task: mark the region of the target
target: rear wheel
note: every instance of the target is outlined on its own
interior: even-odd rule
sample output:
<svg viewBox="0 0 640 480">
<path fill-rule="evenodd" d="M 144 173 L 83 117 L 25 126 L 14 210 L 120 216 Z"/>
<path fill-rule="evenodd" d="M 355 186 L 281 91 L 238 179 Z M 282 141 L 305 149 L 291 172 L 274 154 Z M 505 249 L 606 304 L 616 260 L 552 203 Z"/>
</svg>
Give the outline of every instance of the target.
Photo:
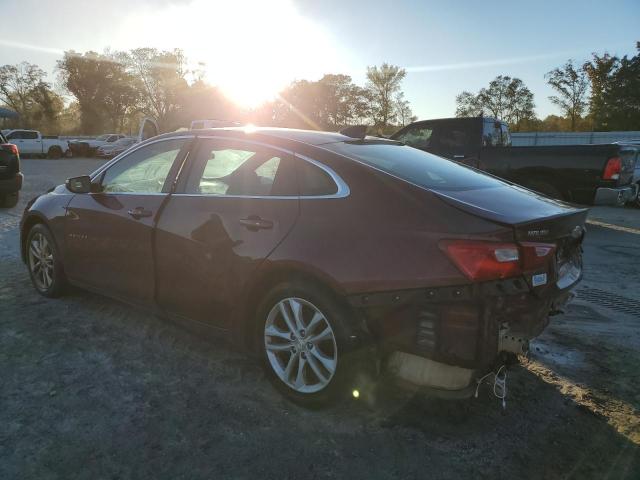
<svg viewBox="0 0 640 480">
<path fill-rule="evenodd" d="M 19 198 L 19 191 L 11 193 L 0 195 L 0 208 L 11 208 L 17 205 Z"/>
<path fill-rule="evenodd" d="M 60 296 L 63 292 L 66 285 L 66 280 L 64 275 L 63 268 L 53 236 L 47 227 L 41 224 L 37 224 L 29 231 L 26 248 L 27 263 L 32 283 L 37 291 L 44 296 L 52 298 Z"/>
<path fill-rule="evenodd" d="M 53 146 L 48 149 L 47 157 L 50 159 L 59 159 L 61 158 L 63 154 L 62 149 L 58 146 Z"/>
<path fill-rule="evenodd" d="M 346 386 L 354 373 L 352 366 L 345 359 L 346 333 L 344 325 L 348 312 L 326 292 L 306 282 L 296 283 L 282 283 L 271 289 L 260 305 L 257 316 L 257 343 L 268 377 L 279 391 L 293 401 L 307 407 L 318 407 L 332 402 L 347 391 Z"/>
</svg>

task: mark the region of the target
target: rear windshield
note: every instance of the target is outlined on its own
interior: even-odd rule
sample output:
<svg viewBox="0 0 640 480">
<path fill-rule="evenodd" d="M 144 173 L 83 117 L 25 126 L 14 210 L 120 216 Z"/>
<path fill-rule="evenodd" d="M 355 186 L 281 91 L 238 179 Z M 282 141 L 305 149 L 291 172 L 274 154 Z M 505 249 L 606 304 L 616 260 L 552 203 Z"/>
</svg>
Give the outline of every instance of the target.
<svg viewBox="0 0 640 480">
<path fill-rule="evenodd" d="M 340 142 L 322 145 L 337 153 L 357 160 L 412 183 L 429 189 L 440 190 L 471 190 L 504 186 L 504 182 L 482 173 L 454 162 L 405 145 L 386 143 L 361 144 Z"/>
</svg>

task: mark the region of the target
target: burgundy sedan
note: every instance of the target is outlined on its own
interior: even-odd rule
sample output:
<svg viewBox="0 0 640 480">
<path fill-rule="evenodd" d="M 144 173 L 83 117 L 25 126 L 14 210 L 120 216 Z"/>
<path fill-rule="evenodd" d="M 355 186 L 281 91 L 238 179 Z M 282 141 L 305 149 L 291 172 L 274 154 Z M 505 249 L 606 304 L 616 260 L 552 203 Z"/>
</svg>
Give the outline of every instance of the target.
<svg viewBox="0 0 640 480">
<path fill-rule="evenodd" d="M 581 245 L 587 211 L 535 193 L 476 170 L 390 140 L 356 135 L 297 130 L 224 128 L 166 134 L 137 145 L 88 176 L 73 178 L 28 204 L 21 225 L 22 255 L 36 290 L 46 297 L 57 297 L 71 284 L 152 309 L 162 316 L 225 334 L 235 343 L 259 356 L 275 386 L 293 400 L 310 406 L 324 403 L 358 387 L 360 379 L 387 372 L 402 383 L 459 396 L 472 394 L 477 379 L 502 364 L 505 352 L 522 353 L 548 323 L 549 314 L 557 311 L 582 274 Z"/>
</svg>

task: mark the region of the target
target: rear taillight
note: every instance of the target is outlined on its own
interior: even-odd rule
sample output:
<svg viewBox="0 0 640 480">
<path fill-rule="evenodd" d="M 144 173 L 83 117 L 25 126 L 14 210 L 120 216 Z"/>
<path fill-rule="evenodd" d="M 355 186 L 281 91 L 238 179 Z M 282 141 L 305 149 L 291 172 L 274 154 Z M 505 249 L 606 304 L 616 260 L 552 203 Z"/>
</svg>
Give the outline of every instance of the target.
<svg viewBox="0 0 640 480">
<path fill-rule="evenodd" d="M 17 156 L 19 153 L 18 148 L 16 145 L 12 144 L 1 144 L 0 147 L 1 148 L 4 150 L 8 150 L 9 151 L 13 154 Z"/>
<path fill-rule="evenodd" d="M 605 167 L 603 175 L 603 179 L 608 180 L 615 180 L 619 179 L 620 174 L 622 167 L 622 162 L 620 157 L 613 157 L 608 159 L 607 163 Z"/>
<path fill-rule="evenodd" d="M 515 244 L 483 241 L 451 240 L 444 240 L 439 243 L 441 248 L 453 262 L 470 280 L 479 281 L 495 280 L 522 275 L 526 271 L 539 270 L 547 266 L 557 247 L 553 244 L 541 243 L 524 243 L 519 246 Z"/>
<path fill-rule="evenodd" d="M 457 267 L 470 279 L 477 281 L 491 280 L 517 276 L 522 272 L 520 265 L 519 251 L 516 244 L 477 241 L 455 240 L 440 241 L 440 246 Z"/>
</svg>

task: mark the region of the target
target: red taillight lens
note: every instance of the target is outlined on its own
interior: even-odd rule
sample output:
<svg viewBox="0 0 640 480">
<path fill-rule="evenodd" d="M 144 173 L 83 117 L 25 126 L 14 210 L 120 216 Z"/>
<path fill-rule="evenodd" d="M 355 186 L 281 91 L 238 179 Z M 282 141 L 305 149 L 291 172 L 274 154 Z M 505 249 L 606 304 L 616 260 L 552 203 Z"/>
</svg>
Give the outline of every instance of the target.
<svg viewBox="0 0 640 480">
<path fill-rule="evenodd" d="M 522 273 L 518 246 L 514 244 L 478 241 L 454 240 L 440 241 L 440 246 L 457 267 L 470 279 L 476 281 L 493 280 L 516 276 Z"/>
<path fill-rule="evenodd" d="M 0 148 L 10 151 L 13 154 L 17 156 L 19 153 L 18 148 L 16 145 L 12 144 L 2 144 L 1 146 L 0 144 Z"/>
<path fill-rule="evenodd" d="M 556 250 L 556 244 L 536 243 L 521 243 L 522 259 L 523 270 L 527 271 L 534 270 L 547 265 L 549 261 L 553 256 Z"/>
<path fill-rule="evenodd" d="M 620 157 L 613 157 L 608 160 L 604 170 L 603 179 L 608 180 L 615 180 L 619 179 L 619 175 L 621 171 L 622 167 L 622 162 Z"/>
</svg>

